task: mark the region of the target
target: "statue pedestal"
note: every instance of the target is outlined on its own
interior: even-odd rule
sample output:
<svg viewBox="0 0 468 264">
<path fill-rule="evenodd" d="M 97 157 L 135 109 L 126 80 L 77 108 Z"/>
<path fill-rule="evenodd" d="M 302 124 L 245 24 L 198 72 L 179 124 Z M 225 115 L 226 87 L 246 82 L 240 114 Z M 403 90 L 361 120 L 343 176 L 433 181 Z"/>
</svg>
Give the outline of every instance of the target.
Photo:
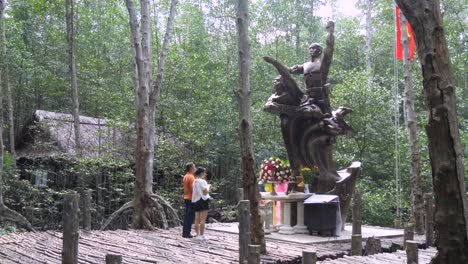
<svg viewBox="0 0 468 264">
<path fill-rule="evenodd" d="M 291 213 L 291 203 L 289 202 L 282 201 L 282 208 L 284 207 L 283 215 L 284 217 L 283 219 L 284 221 L 279 229 L 279 233 L 282 234 L 287 234 L 289 235 L 294 234 L 294 231 L 292 227 L 291 226 L 291 221 L 290 217 Z"/>
<path fill-rule="evenodd" d="M 304 224 L 304 206 L 303 201 L 313 195 L 313 193 L 291 193 L 287 195 L 283 192 L 278 192 L 277 195 L 272 195 L 267 192 L 261 192 L 261 199 L 267 200 L 280 201 L 282 206 L 281 207 L 281 219 L 282 221 L 279 227 L 279 233 L 288 235 L 299 234 L 304 234 L 308 233 L 307 227 Z M 297 202 L 298 206 L 297 215 L 297 225 L 293 227 L 291 225 L 291 203 Z"/>
<path fill-rule="evenodd" d="M 304 206 L 303 202 L 297 202 L 297 224 L 298 225 L 294 226 L 294 233 L 301 234 L 308 234 L 308 230 L 304 223 Z"/>
</svg>

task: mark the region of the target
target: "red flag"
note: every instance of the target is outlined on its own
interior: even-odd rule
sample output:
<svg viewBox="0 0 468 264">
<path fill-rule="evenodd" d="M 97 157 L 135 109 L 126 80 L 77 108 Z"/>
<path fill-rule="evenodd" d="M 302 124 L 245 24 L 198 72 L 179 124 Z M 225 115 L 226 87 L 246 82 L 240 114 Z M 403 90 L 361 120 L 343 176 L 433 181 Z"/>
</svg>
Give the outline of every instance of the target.
<svg viewBox="0 0 468 264">
<path fill-rule="evenodd" d="M 396 6 L 396 15 L 397 35 L 395 57 L 400 60 L 404 59 L 403 58 L 403 48 L 401 44 L 401 31 L 400 14 L 400 10 L 398 6 Z M 412 32 L 411 27 L 408 21 L 406 21 L 406 26 L 409 43 L 409 59 L 412 60 L 413 58 L 414 51 L 415 45 L 414 38 Z"/>
</svg>

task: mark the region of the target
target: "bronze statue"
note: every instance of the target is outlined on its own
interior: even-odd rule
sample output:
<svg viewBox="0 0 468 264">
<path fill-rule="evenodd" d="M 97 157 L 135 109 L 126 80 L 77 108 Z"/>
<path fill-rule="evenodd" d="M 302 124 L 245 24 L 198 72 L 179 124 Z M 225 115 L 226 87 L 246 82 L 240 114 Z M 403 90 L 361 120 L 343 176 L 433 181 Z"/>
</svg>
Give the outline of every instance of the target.
<svg viewBox="0 0 468 264">
<path fill-rule="evenodd" d="M 317 181 L 329 182 L 325 184 L 315 184 L 319 186 L 328 186 L 323 190 L 313 190 L 320 192 L 331 188 L 335 182 L 341 179 L 336 170 L 332 157 L 332 145 L 335 140 L 335 136 L 340 135 L 352 130 L 342 117 L 352 110 L 348 108 L 338 108 L 335 112 L 331 110 L 329 98 L 330 91 L 329 86 L 326 82 L 333 54 L 334 36 L 333 37 L 334 23 L 330 21 L 327 26 L 328 34 L 324 51 L 319 43 L 312 43 L 309 47 L 311 60 L 299 65 L 295 65 L 290 68 L 283 65 L 271 57 L 263 57 L 266 62 L 273 64 L 280 74 L 274 81 L 275 92 L 268 100 L 264 107 L 265 111 L 279 114 L 281 119 L 281 129 L 288 156 L 294 176 L 298 176 L 301 167 L 307 167 L 311 168 L 318 167 L 319 173 Z M 305 92 L 301 91 L 291 74 L 303 74 L 305 86 Z"/>
</svg>

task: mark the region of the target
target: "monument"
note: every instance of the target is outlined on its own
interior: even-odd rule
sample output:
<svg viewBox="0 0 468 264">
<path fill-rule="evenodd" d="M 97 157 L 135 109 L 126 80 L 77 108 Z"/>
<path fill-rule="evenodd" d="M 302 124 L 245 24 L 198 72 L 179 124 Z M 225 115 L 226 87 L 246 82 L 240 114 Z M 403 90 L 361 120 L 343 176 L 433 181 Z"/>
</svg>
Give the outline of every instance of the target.
<svg viewBox="0 0 468 264">
<path fill-rule="evenodd" d="M 332 149 L 336 137 L 353 132 L 352 127 L 345 122 L 344 117 L 353 110 L 342 106 L 332 111 L 329 98 L 330 92 L 330 86 L 327 82 L 328 74 L 332 60 L 334 44 L 334 22 L 328 22 L 325 49 L 318 43 L 312 43 L 309 47 L 310 60 L 302 64 L 288 67 L 270 57 L 264 57 L 265 61 L 273 65 L 278 71 L 280 75 L 274 78 L 273 84 L 275 92 L 270 96 L 264 106 L 264 111 L 280 115 L 281 130 L 293 177 L 300 177 L 300 168 L 318 168 L 318 172 L 310 183 L 310 192 L 334 194 L 339 195 L 342 215 L 345 220 L 350 198 L 354 191 L 355 181 L 360 171 L 360 165 L 353 171 L 349 169 L 349 175 L 344 178 L 345 172 L 338 174 L 333 157 Z M 292 76 L 294 74 L 301 74 L 304 80 L 305 88 L 303 93 Z"/>
</svg>

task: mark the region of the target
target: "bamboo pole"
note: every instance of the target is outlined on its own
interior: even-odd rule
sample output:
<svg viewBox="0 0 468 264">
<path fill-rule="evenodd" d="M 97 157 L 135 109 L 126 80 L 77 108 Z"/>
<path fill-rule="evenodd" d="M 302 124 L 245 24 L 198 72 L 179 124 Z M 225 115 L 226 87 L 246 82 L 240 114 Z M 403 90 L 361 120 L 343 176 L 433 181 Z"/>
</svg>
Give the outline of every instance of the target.
<svg viewBox="0 0 468 264">
<path fill-rule="evenodd" d="M 351 246 L 351 255 L 354 256 L 361 256 L 362 254 L 362 238 L 361 234 L 354 234 L 352 235 Z"/>
<path fill-rule="evenodd" d="M 106 254 L 105 258 L 106 264 L 121 264 L 122 262 L 122 257 L 121 255 L 111 254 Z"/>
<path fill-rule="evenodd" d="M 407 264 L 418 264 L 418 242 L 413 240 L 410 240 L 406 241 L 406 250 L 407 260 Z"/>
<path fill-rule="evenodd" d="M 251 264 L 259 264 L 260 262 L 260 254 L 261 246 L 259 245 L 255 245 L 249 244 L 248 246 L 249 250 L 248 263 Z"/>
<path fill-rule="evenodd" d="M 238 212 L 239 218 L 239 263 L 243 264 L 248 262 L 248 258 L 250 239 L 250 204 L 248 200 L 241 200 L 239 204 Z"/>
<path fill-rule="evenodd" d="M 244 200 L 244 189 L 242 188 L 238 188 L 237 196 L 237 200 L 238 204 L 241 200 Z"/>
<path fill-rule="evenodd" d="M 361 229 L 362 221 L 362 201 L 361 194 L 359 190 L 356 190 L 354 196 L 353 201 L 352 214 L 353 212 L 352 232 L 353 235 L 361 235 L 362 233 L 362 227 Z"/>
<path fill-rule="evenodd" d="M 414 225 L 412 223 L 408 223 L 405 228 L 404 231 L 404 241 L 403 245 L 405 249 L 406 247 L 406 242 L 414 239 Z"/>
<path fill-rule="evenodd" d="M 82 210 L 83 228 L 86 230 L 91 230 L 91 199 L 92 201 L 91 192 L 93 191 L 89 190 L 84 190 L 81 192 L 82 206 Z"/>
<path fill-rule="evenodd" d="M 78 250 L 79 228 L 79 194 L 72 193 L 64 195 L 63 222 L 63 237 L 62 260 L 62 264 L 78 264 Z"/>
<path fill-rule="evenodd" d="M 317 260 L 317 256 L 316 252 L 312 251 L 303 251 L 302 254 L 302 264 L 316 264 Z"/>
<path fill-rule="evenodd" d="M 365 255 L 372 255 L 376 254 L 381 253 L 382 248 L 380 239 L 373 237 L 369 237 L 368 239 L 367 237 L 365 248 Z"/>
</svg>

